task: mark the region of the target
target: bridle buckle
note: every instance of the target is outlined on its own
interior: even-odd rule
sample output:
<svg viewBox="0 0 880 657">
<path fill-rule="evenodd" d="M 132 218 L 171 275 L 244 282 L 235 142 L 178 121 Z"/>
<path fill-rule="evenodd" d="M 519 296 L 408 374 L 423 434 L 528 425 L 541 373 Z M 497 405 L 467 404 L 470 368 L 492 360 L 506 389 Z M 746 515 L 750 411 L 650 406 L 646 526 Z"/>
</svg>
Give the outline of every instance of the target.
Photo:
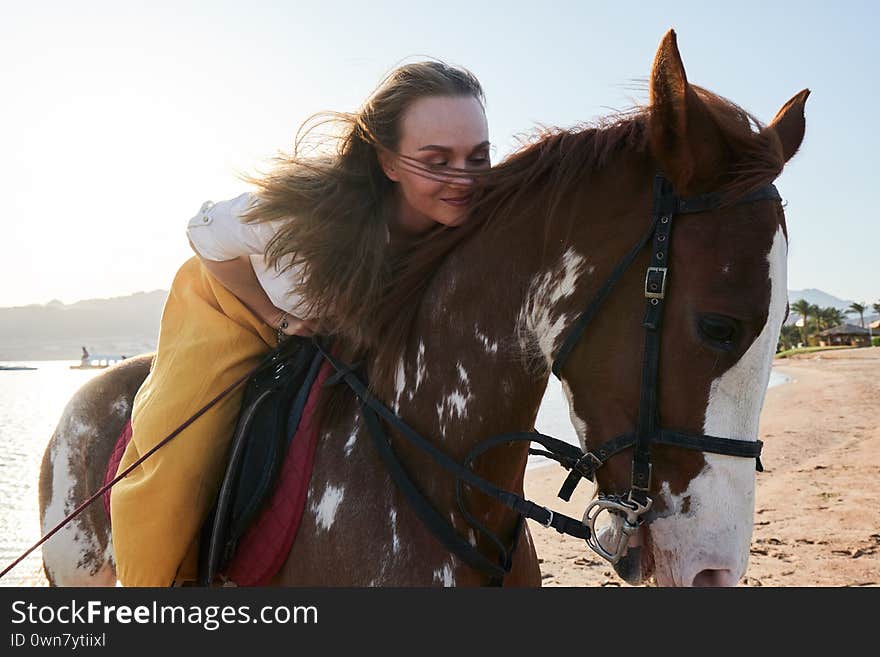
<svg viewBox="0 0 880 657">
<path fill-rule="evenodd" d="M 646 298 L 651 299 L 663 299 L 665 295 L 665 291 L 667 276 L 667 267 L 652 267 L 647 268 L 645 280 L 645 286 L 644 293 Z"/>
<path fill-rule="evenodd" d="M 592 452 L 587 451 L 575 464 L 572 469 L 585 478 L 590 481 L 594 481 L 595 471 L 605 463 L 602 460 Z"/>
</svg>

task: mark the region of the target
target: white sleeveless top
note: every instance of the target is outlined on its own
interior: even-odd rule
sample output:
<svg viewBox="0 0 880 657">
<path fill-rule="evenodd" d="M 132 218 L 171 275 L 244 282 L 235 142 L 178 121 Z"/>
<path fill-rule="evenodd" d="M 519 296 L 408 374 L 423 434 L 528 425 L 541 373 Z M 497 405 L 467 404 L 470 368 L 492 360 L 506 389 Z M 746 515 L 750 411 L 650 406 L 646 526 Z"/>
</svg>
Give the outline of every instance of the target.
<svg viewBox="0 0 880 657">
<path fill-rule="evenodd" d="M 216 203 L 206 201 L 195 216 L 188 221 L 187 234 L 192 246 L 202 258 L 215 261 L 231 260 L 243 256 L 249 257 L 258 281 L 274 305 L 300 318 L 307 318 L 301 306 L 303 298 L 292 292 L 302 280 L 302 267 L 295 266 L 280 273 L 268 263 L 264 255 L 266 245 L 284 224 L 284 220 L 254 223 L 246 223 L 241 220 L 242 214 L 257 200 L 253 194 L 245 193 L 236 198 Z"/>
</svg>

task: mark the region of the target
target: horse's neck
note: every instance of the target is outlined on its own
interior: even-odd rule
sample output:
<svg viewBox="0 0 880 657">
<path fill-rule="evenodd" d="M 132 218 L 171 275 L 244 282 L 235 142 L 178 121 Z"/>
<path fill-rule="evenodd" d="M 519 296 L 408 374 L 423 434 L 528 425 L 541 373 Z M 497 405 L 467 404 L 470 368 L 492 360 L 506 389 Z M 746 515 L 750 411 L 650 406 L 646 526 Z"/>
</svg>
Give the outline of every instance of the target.
<svg viewBox="0 0 880 657">
<path fill-rule="evenodd" d="M 425 297 L 403 360 L 398 364 L 395 388 L 387 399 L 388 406 L 447 454 L 461 463 L 474 446 L 494 434 L 531 429 L 546 383 L 546 377 L 530 371 L 516 334 L 516 323 L 530 276 L 524 257 L 510 261 L 501 250 L 489 249 L 475 240 L 453 254 L 435 276 Z M 451 522 L 460 535 L 474 542 L 490 559 L 495 547 L 470 529 L 455 500 L 455 478 L 397 435 L 392 438 L 394 449 L 415 482 L 439 512 Z M 521 491 L 528 446 L 523 442 L 513 447 L 501 447 L 478 459 L 473 469 L 481 476 L 508 490 Z M 497 502 L 465 490 L 465 503 L 468 511 L 506 542 L 510 540 L 517 521 L 516 514 Z M 525 249 L 535 239 L 519 234 L 513 238 Z"/>
<path fill-rule="evenodd" d="M 572 317 L 572 304 L 580 305 L 585 290 L 578 287 L 601 259 L 615 259 L 624 252 L 610 254 L 584 237 L 596 209 L 609 197 L 627 198 L 629 184 L 614 180 L 605 187 L 598 186 L 584 194 L 573 195 L 577 208 L 586 207 L 590 215 L 572 220 L 573 206 L 559 208 L 564 217 L 535 216 L 518 224 L 514 231 L 482 233 L 453 253 L 436 275 L 426 295 L 406 354 L 399 365 L 395 392 L 388 405 L 460 463 L 476 444 L 498 433 L 531 430 L 546 386 L 550 359 Z M 448 515 L 461 533 L 468 531 L 454 499 L 454 479 L 416 450 L 397 439 L 395 449 L 437 508 Z M 482 476 L 509 490 L 521 490 L 526 463 L 528 444 L 501 447 L 479 459 L 474 468 Z M 509 538 L 517 516 L 483 495 L 468 496 L 468 510 L 505 540 Z M 634 239 L 641 227 L 633 226 Z M 605 205 L 600 211 L 615 213 Z M 645 197 L 650 201 L 650 184 Z"/>
</svg>

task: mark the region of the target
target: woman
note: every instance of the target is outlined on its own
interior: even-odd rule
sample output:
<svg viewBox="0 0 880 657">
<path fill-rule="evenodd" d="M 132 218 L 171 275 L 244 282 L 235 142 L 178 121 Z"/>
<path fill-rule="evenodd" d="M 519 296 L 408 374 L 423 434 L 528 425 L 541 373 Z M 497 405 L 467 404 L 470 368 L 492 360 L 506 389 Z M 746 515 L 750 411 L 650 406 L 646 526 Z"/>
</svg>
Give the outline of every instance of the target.
<svg viewBox="0 0 880 657">
<path fill-rule="evenodd" d="M 437 62 L 421 62 L 397 68 L 382 82 L 357 113 L 330 115 L 344 127 L 332 152 L 305 156 L 306 140 L 298 137 L 293 153 L 262 179 L 252 179 L 257 192 L 216 204 L 206 203 L 189 223 L 187 233 L 196 256 L 185 263 L 175 276 L 163 314 L 157 353 L 151 371 L 134 400 L 132 412 L 133 435 L 117 471 L 121 472 L 231 383 L 255 366 L 284 335 L 310 335 L 313 331 L 344 336 L 351 345 L 364 345 L 371 310 L 389 281 L 388 251 L 396 244 L 428 234 L 433 228 L 459 226 L 466 218 L 474 180 L 467 172 L 489 168 L 489 146 L 482 88 L 472 73 Z M 118 581 L 127 586 L 164 586 L 196 579 L 199 530 L 216 496 L 228 446 L 241 402 L 242 388 L 237 389 L 114 486 L 110 504 Z"/>
</svg>

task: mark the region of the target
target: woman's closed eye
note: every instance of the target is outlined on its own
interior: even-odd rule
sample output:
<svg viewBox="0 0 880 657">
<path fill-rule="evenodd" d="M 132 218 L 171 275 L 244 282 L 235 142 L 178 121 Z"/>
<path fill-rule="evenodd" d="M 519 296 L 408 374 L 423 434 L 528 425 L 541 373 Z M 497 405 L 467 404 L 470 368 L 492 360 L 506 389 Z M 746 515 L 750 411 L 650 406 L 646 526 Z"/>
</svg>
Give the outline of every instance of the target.
<svg viewBox="0 0 880 657">
<path fill-rule="evenodd" d="M 490 163 L 489 157 L 476 157 L 474 158 L 469 158 L 467 162 L 469 164 L 477 166 L 481 166 L 486 165 Z M 433 162 L 427 162 L 428 166 L 435 169 L 440 169 L 448 167 L 449 165 L 448 161 L 437 161 Z"/>
</svg>

